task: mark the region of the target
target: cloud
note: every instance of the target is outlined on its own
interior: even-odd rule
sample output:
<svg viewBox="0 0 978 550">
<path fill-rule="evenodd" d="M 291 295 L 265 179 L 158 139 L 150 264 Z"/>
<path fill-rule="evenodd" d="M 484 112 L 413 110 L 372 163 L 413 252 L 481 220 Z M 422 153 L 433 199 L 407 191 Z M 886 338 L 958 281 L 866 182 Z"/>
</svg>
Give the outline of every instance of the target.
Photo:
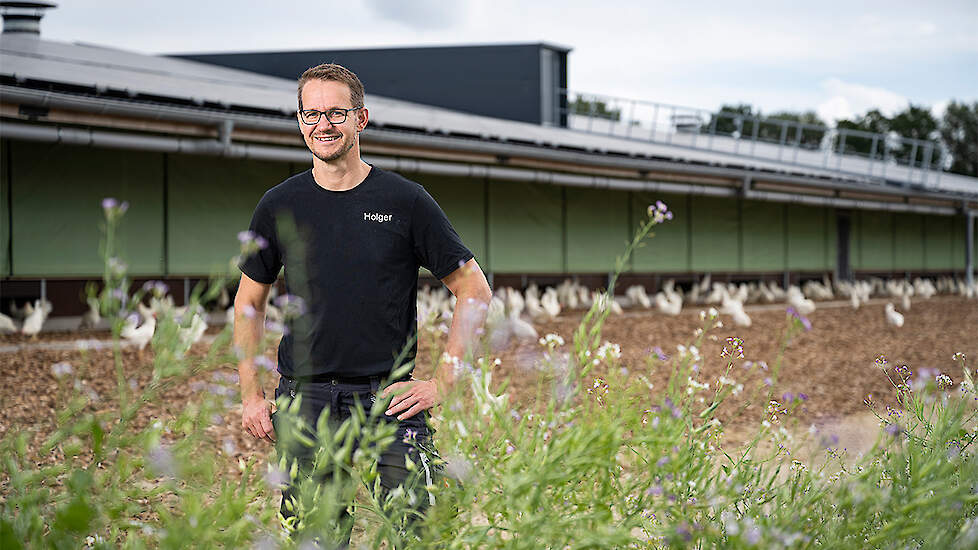
<svg viewBox="0 0 978 550">
<path fill-rule="evenodd" d="M 863 114 L 867 111 L 873 109 L 878 109 L 885 115 L 890 116 L 906 108 L 909 102 L 908 98 L 900 94 L 882 88 L 847 82 L 837 78 L 830 78 L 821 82 L 820 86 L 829 95 L 828 99 L 819 103 L 816 111 L 822 119 L 829 123 L 844 118 L 850 119 Z"/>
<path fill-rule="evenodd" d="M 413 0 L 409 1 L 391 0 L 366 0 L 364 5 L 379 17 L 402 24 L 407 27 L 418 30 L 430 30 L 449 29 L 460 25 L 465 18 L 465 2 L 442 2 L 438 0 Z"/>
</svg>

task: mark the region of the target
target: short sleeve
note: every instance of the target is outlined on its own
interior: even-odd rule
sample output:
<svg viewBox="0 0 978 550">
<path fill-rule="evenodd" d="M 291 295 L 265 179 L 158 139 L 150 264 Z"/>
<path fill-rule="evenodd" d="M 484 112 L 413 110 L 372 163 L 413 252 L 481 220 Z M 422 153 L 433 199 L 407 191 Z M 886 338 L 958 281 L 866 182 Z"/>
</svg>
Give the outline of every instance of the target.
<svg viewBox="0 0 978 550">
<path fill-rule="evenodd" d="M 428 269 L 436 278 L 441 279 L 449 275 L 462 264 L 473 258 L 472 252 L 466 247 L 441 208 L 427 190 L 419 185 L 419 191 L 415 201 L 412 216 L 411 232 L 414 251 L 420 265 Z"/>
<path fill-rule="evenodd" d="M 266 246 L 255 253 L 243 259 L 238 266 L 241 271 L 254 281 L 265 284 L 271 284 L 275 282 L 283 266 L 281 253 L 275 227 L 274 219 L 264 196 L 255 209 L 249 228 L 251 232 L 265 241 Z"/>
</svg>

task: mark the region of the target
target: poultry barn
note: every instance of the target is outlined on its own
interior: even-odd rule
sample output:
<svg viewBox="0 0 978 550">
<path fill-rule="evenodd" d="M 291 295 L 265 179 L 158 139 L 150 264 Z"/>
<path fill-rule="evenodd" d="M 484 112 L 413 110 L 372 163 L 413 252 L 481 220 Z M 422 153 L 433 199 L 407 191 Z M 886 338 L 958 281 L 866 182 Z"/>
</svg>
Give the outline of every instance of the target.
<svg viewBox="0 0 978 550">
<path fill-rule="evenodd" d="M 542 44 L 409 49 L 402 62 L 433 55 L 460 66 L 474 55 L 500 67 L 513 66 L 513 101 L 539 96 L 539 109 L 506 120 L 475 112 L 466 105 L 437 106 L 431 94 L 400 98 L 371 94 L 371 79 L 366 78 L 371 121 L 361 140 L 364 160 L 419 181 L 441 205 L 495 288 L 561 290 L 565 307 L 573 284 L 583 306 L 591 291 L 608 287 L 617 257 L 656 201 L 666 204 L 674 219 L 655 227 L 654 236 L 628 258 L 615 287 L 618 306 L 655 306 L 655 294 L 666 290 L 695 303 L 721 303 L 713 283 L 720 283 L 742 302 L 785 300 L 792 285 L 808 299 L 849 298 L 855 280 L 871 285 L 873 295 L 890 295 L 886 285 L 936 285 L 947 292 L 973 287 L 978 179 L 947 173 L 933 167 L 801 149 L 800 143 L 740 145 L 740 137 L 689 134 L 681 125 L 634 120 L 630 126 L 567 111 L 566 47 Z M 185 303 L 194 284 L 223 271 L 238 248 L 237 233 L 247 227 L 255 204 L 266 190 L 310 165 L 310 157 L 295 129 L 295 79 L 269 74 L 269 53 L 257 60 L 244 54 L 170 57 L 46 40 L 38 35 L 5 32 L 0 43 L 2 106 L 0 193 L 0 292 L 3 314 L 21 316 L 41 298 L 53 304 L 52 321 L 85 313 L 84 285 L 101 280 L 104 266 L 98 252 L 103 198 L 114 197 L 130 206 L 118 233 L 120 253 L 136 286 L 152 280 L 166 283 L 176 304 Z M 326 57 L 344 61 L 344 51 L 286 53 L 275 70 L 297 71 Z M 370 76 L 372 57 L 363 51 L 347 52 L 352 66 Z M 422 268 L 420 287 L 440 285 Z M 633 128 L 648 128 L 650 133 L 636 138 Z M 389 59 L 390 49 L 373 57 Z"/>
</svg>

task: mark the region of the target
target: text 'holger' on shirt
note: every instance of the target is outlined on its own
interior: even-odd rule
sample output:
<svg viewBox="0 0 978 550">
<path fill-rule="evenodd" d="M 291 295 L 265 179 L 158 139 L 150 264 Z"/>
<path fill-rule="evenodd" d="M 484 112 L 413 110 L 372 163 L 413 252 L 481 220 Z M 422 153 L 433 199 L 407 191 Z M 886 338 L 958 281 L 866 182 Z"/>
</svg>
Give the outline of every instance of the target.
<svg viewBox="0 0 978 550">
<path fill-rule="evenodd" d="M 364 221 L 375 221 L 381 223 L 387 222 L 392 220 L 392 214 L 374 213 L 370 213 L 364 212 Z"/>
</svg>

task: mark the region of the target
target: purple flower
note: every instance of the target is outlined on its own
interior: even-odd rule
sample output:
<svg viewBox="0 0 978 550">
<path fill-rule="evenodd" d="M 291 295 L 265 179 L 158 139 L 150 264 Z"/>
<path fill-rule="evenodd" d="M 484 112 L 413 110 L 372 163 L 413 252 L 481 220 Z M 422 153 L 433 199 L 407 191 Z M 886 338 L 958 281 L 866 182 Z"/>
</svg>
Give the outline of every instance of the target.
<svg viewBox="0 0 978 550">
<path fill-rule="evenodd" d="M 903 431 L 902 427 L 896 423 L 889 423 L 885 428 L 885 432 L 891 436 L 895 438 L 899 436 Z"/>
<path fill-rule="evenodd" d="M 295 295 L 285 294 L 277 297 L 274 301 L 275 306 L 281 309 L 283 314 L 287 318 L 293 318 L 303 315 L 307 310 L 303 298 Z"/>
<path fill-rule="evenodd" d="M 782 395 L 782 401 L 787 404 L 788 403 L 793 402 L 795 398 L 794 394 L 791 392 L 787 392 Z"/>
<path fill-rule="evenodd" d="M 119 209 L 120 213 L 124 213 L 128 210 L 129 206 L 129 205 L 128 201 L 124 201 L 120 204 Z"/>
<path fill-rule="evenodd" d="M 103 209 L 108 211 L 117 207 L 119 202 L 114 198 L 109 197 L 103 199 L 101 203 Z"/>
<path fill-rule="evenodd" d="M 417 435 L 417 431 L 409 428 L 405 430 L 405 434 L 402 439 L 402 442 L 408 444 L 415 440 Z"/>
<path fill-rule="evenodd" d="M 268 241 L 263 237 L 250 230 L 238 231 L 237 238 L 243 247 L 248 247 L 252 245 L 256 246 L 259 249 L 265 249 L 268 245 Z"/>
<path fill-rule="evenodd" d="M 657 484 L 649 488 L 645 493 L 648 496 L 660 496 L 663 494 L 663 490 L 661 486 Z"/>
<path fill-rule="evenodd" d="M 268 320 L 266 320 L 265 325 L 265 329 L 271 332 L 281 333 L 284 336 L 289 334 L 289 328 L 282 323 Z"/>
<path fill-rule="evenodd" d="M 652 350 L 653 352 L 659 360 L 664 362 L 668 360 L 669 358 L 663 351 L 660 346 L 655 346 Z"/>
<path fill-rule="evenodd" d="M 807 401 L 808 399 L 808 398 L 807 394 L 803 393 L 799 393 L 797 397 L 802 401 Z"/>
<path fill-rule="evenodd" d="M 270 465 L 264 477 L 266 483 L 273 489 L 283 489 L 287 487 L 290 480 L 290 475 L 283 470 L 275 466 Z"/>
<path fill-rule="evenodd" d="M 669 456 L 663 456 L 656 462 L 656 466 L 660 468 L 664 467 L 670 460 Z"/>
<path fill-rule="evenodd" d="M 149 450 L 149 462 L 151 467 L 157 474 L 170 477 L 174 477 L 176 471 L 174 461 L 171 453 L 167 447 L 161 444 L 157 444 Z"/>
<path fill-rule="evenodd" d="M 51 366 L 52 373 L 55 377 L 60 378 L 64 376 L 72 374 L 73 370 L 72 366 L 67 362 L 58 362 Z"/>
<path fill-rule="evenodd" d="M 274 371 L 276 368 L 276 364 L 271 359 L 264 355 L 259 355 L 254 358 L 254 364 L 261 367 L 270 372 Z"/>
<path fill-rule="evenodd" d="M 811 330 L 812 326 L 810 320 L 805 317 L 798 312 L 794 307 L 790 306 L 786 309 L 787 315 L 795 321 L 799 323 L 803 328 L 806 332 Z"/>
</svg>

